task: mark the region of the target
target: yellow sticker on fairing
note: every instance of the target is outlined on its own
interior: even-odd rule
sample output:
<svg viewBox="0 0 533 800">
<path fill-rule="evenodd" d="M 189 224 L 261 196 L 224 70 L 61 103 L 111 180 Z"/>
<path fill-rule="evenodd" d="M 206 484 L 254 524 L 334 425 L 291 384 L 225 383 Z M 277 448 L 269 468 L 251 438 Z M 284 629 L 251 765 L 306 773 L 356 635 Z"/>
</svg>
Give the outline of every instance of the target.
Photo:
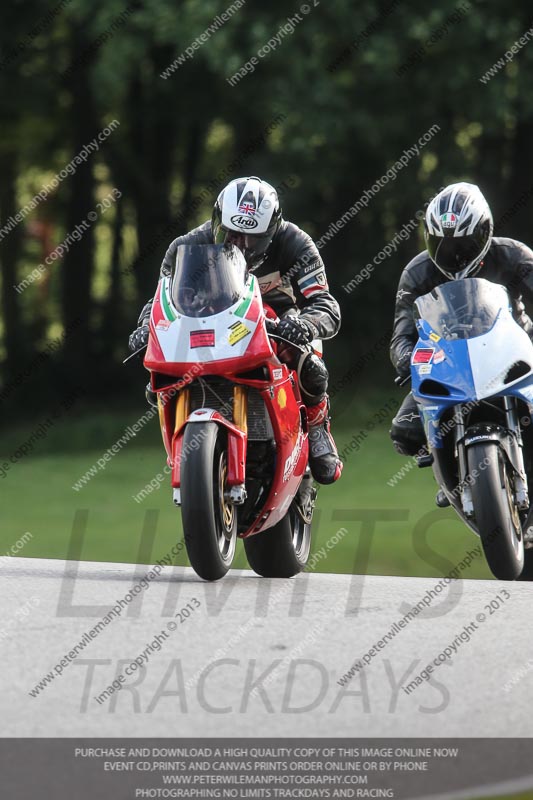
<svg viewBox="0 0 533 800">
<path fill-rule="evenodd" d="M 432 331 L 429 335 L 429 337 L 432 341 L 436 342 L 440 341 L 441 337 L 437 334 L 433 332 Z"/>
<path fill-rule="evenodd" d="M 240 321 L 238 321 L 233 324 L 229 327 L 228 341 L 231 346 L 235 345 L 237 343 L 252 332 Z"/>
</svg>

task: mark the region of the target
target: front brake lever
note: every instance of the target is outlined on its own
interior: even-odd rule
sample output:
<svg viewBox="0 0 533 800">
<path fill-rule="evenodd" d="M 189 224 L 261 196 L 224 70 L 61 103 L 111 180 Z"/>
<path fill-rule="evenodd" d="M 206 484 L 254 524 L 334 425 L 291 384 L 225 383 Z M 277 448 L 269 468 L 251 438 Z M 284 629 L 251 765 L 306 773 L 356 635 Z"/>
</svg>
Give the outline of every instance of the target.
<svg viewBox="0 0 533 800">
<path fill-rule="evenodd" d="M 401 387 L 407 384 L 411 379 L 411 375 L 409 375 L 404 377 L 398 376 L 396 377 L 394 381 L 397 386 Z"/>
<path fill-rule="evenodd" d="M 265 317 L 264 320 L 265 326 L 268 334 L 275 333 L 278 327 L 279 322 L 269 317 Z"/>
<path fill-rule="evenodd" d="M 148 343 L 141 348 L 133 353 L 125 359 L 124 359 L 122 363 L 124 364 L 126 363 L 143 352 L 143 351 L 147 349 Z"/>
<path fill-rule="evenodd" d="M 277 334 L 268 333 L 269 337 L 276 339 L 298 350 L 302 353 L 307 353 L 309 345 L 304 346 L 298 345 L 286 338 Z"/>
</svg>

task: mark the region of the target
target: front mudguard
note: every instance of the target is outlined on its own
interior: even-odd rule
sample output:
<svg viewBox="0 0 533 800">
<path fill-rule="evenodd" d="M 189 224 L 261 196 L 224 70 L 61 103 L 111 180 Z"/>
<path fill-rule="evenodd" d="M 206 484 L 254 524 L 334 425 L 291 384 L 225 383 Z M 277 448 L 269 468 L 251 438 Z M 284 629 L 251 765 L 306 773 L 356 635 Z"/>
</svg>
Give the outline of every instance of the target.
<svg viewBox="0 0 533 800">
<path fill-rule="evenodd" d="M 514 470 L 520 474 L 522 472 L 517 451 L 518 446 L 516 440 L 511 432 L 498 425 L 491 424 L 471 426 L 466 432 L 464 439 L 464 445 L 466 449 L 475 444 L 486 442 L 495 442 L 499 444 L 506 456 L 509 463 Z"/>
<path fill-rule="evenodd" d="M 245 470 L 247 443 L 247 437 L 245 433 L 215 410 L 209 408 L 197 409 L 190 414 L 181 427 L 176 430 L 172 438 L 172 474 L 171 479 L 173 488 L 181 488 L 181 466 L 183 458 L 183 441 L 185 429 L 187 425 L 198 423 L 212 422 L 225 428 L 227 436 L 227 474 L 226 481 L 228 486 L 241 485 L 245 483 Z"/>
</svg>

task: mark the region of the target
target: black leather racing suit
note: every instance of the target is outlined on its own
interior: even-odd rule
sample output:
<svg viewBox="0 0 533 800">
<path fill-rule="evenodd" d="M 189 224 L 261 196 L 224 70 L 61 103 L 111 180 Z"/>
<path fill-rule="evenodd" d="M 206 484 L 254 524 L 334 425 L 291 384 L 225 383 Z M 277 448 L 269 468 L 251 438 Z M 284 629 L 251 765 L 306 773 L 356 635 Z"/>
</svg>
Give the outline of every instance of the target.
<svg viewBox="0 0 533 800">
<path fill-rule="evenodd" d="M 311 321 L 316 328 L 320 339 L 329 339 L 336 335 L 340 327 L 340 307 L 329 291 L 324 264 L 318 250 L 311 237 L 291 222 L 282 221 L 269 247 L 264 261 L 254 272 L 259 284 L 264 301 L 270 305 L 279 317 L 300 312 L 301 316 Z M 290 365 L 297 368 L 304 402 L 311 406 L 322 401 L 327 391 L 328 373 L 322 360 L 312 353 Z M 177 238 L 170 244 L 162 263 L 160 274 L 166 276 L 171 274 L 178 246 L 186 244 L 213 244 L 210 219 L 190 232 Z M 152 300 L 143 308 L 138 325 L 148 324 Z"/>
<path fill-rule="evenodd" d="M 410 374 L 410 357 L 418 338 L 413 312 L 414 301 L 448 280 L 425 251 L 414 258 L 404 269 L 401 276 L 396 297 L 395 317 L 390 350 L 391 361 L 400 376 L 405 377 Z M 505 286 L 511 297 L 515 318 L 529 335 L 533 337 L 533 323 L 526 313 L 522 298 L 533 305 L 533 251 L 521 242 L 512 239 L 494 237 L 477 276 Z M 407 455 L 415 455 L 425 443 L 425 435 L 416 403 L 409 392 L 392 422 L 391 437 L 398 452 Z"/>
</svg>

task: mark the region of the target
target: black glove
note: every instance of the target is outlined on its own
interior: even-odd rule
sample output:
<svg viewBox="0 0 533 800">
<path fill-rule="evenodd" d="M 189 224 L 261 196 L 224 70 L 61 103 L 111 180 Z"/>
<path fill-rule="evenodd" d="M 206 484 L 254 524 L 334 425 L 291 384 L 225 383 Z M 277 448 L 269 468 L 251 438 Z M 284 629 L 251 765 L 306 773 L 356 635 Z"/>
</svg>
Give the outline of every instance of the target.
<svg viewBox="0 0 533 800">
<path fill-rule="evenodd" d="M 412 348 L 405 351 L 397 362 L 396 365 L 396 371 L 399 377 L 403 379 L 409 377 L 411 373 L 410 362 L 413 349 Z"/>
<path fill-rule="evenodd" d="M 148 325 L 142 325 L 135 330 L 129 337 L 129 349 L 131 352 L 135 352 L 141 349 L 147 345 L 149 336 L 149 329 Z"/>
<path fill-rule="evenodd" d="M 302 346 L 308 344 L 317 338 L 318 331 L 314 325 L 306 319 L 300 316 L 296 316 L 290 315 L 281 320 L 278 326 L 277 334 L 294 344 Z"/>
</svg>

